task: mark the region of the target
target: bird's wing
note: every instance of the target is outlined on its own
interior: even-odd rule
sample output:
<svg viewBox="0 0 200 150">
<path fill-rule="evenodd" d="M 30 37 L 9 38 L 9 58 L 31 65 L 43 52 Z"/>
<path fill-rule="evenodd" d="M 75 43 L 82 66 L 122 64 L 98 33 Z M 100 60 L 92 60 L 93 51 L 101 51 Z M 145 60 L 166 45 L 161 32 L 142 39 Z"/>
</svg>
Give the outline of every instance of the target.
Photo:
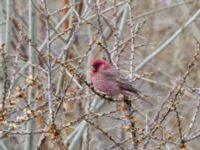
<svg viewBox="0 0 200 150">
<path fill-rule="evenodd" d="M 128 80 L 123 78 L 120 72 L 114 68 L 108 68 L 110 69 L 106 69 L 102 71 L 101 70 L 101 75 L 105 76 L 107 79 L 116 81 L 119 85 L 121 89 L 129 91 L 137 94 L 141 93 L 140 91 L 134 88 L 133 83 L 129 82 Z"/>
<path fill-rule="evenodd" d="M 133 85 L 134 83 L 131 82 L 126 79 L 122 78 L 122 76 L 119 71 L 114 68 L 108 68 L 110 69 L 106 69 L 102 71 L 101 70 L 101 75 L 105 76 L 106 78 L 110 80 L 115 81 L 118 83 L 119 88 L 123 91 L 131 93 L 133 93 L 139 98 L 142 100 L 143 100 L 151 105 L 153 105 L 153 104 L 149 102 L 145 99 L 145 95 L 143 95 L 141 91 L 137 90 Z"/>
<path fill-rule="evenodd" d="M 142 94 L 142 92 L 136 89 L 133 85 L 134 84 L 125 79 L 119 79 L 118 82 L 119 85 L 122 90 L 124 90 L 125 94 L 126 93 L 128 92 L 129 94 L 133 93 L 140 99 L 144 101 L 152 106 L 154 105 L 150 102 L 146 100 L 146 96 Z"/>
<path fill-rule="evenodd" d="M 102 71 L 101 70 L 101 75 L 105 76 L 107 79 L 117 81 L 115 82 L 119 83 L 120 87 L 121 88 L 125 90 L 130 91 L 133 87 L 132 83 L 133 84 L 134 83 L 129 82 L 128 80 L 123 78 L 123 77 L 119 71 L 113 67 L 112 68 L 106 69 Z"/>
<path fill-rule="evenodd" d="M 107 79 L 113 80 L 116 80 L 120 74 L 120 72 L 113 67 L 112 68 L 106 69 L 100 72 L 102 74 L 100 75 L 104 75 Z"/>
<path fill-rule="evenodd" d="M 134 88 L 133 84 L 135 84 L 131 82 L 126 79 L 121 78 L 117 78 L 116 80 L 119 84 L 121 89 L 126 90 L 132 92 L 136 94 L 141 94 L 141 92 L 135 88 Z"/>
</svg>

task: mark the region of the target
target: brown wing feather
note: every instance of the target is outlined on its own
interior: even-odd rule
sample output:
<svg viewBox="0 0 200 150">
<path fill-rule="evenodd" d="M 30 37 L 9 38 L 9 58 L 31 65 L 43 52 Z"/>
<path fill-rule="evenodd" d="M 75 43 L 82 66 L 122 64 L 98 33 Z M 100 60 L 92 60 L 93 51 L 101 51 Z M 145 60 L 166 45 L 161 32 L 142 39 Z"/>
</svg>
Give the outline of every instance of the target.
<svg viewBox="0 0 200 150">
<path fill-rule="evenodd" d="M 138 92 L 138 94 L 141 93 L 141 92 L 133 87 L 132 83 L 130 83 L 127 79 L 123 79 L 122 76 L 119 71 L 112 67 L 113 68 L 106 69 L 101 72 L 101 74 L 106 76 L 108 79 L 116 81 L 118 84 L 119 82 L 119 85 L 121 89 L 129 91 L 137 94 Z"/>
<path fill-rule="evenodd" d="M 151 105 L 153 105 L 153 104 L 146 100 L 144 95 L 131 84 L 134 84 L 130 82 L 126 79 L 123 79 L 122 76 L 119 71 L 114 68 L 108 68 L 110 69 L 103 70 L 101 73 L 107 77 L 107 79 L 116 81 L 118 83 L 119 87 L 122 91 L 127 91 L 131 93 L 133 93 L 140 99 L 146 102 Z"/>
<path fill-rule="evenodd" d="M 118 79 L 117 82 L 118 82 L 121 89 L 125 91 L 126 94 L 126 90 L 127 91 L 131 93 L 134 93 L 138 98 L 144 101 L 152 106 L 154 105 L 150 102 L 148 101 L 147 101 L 145 97 L 146 97 L 146 96 L 142 94 L 142 92 L 138 90 L 132 85 L 134 83 L 130 83 L 128 80 L 124 79 Z"/>
</svg>

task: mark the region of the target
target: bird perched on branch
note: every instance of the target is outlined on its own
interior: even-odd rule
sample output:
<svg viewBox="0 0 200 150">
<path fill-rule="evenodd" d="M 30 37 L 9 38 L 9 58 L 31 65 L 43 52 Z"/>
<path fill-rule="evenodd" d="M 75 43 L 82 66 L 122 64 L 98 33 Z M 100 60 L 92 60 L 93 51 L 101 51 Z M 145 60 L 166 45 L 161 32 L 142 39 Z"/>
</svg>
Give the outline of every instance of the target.
<svg viewBox="0 0 200 150">
<path fill-rule="evenodd" d="M 123 78 L 118 70 L 108 62 L 102 59 L 95 59 L 92 61 L 90 73 L 91 77 L 91 80 L 95 89 L 96 90 L 109 96 L 114 97 L 118 96 L 119 94 L 126 95 L 134 95 L 138 98 L 144 100 L 148 103 L 151 103 L 145 100 L 145 96 L 138 90 L 134 88 L 133 83 L 132 83 L 126 79 Z"/>
</svg>

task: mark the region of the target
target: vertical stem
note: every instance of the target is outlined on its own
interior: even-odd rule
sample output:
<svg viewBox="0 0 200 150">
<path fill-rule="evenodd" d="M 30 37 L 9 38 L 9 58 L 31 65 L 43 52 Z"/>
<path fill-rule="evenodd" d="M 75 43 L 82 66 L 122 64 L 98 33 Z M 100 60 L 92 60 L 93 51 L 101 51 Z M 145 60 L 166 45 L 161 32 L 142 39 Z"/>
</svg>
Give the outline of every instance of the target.
<svg viewBox="0 0 200 150">
<path fill-rule="evenodd" d="M 133 20 L 132 9 L 130 5 L 129 4 L 129 9 L 130 23 L 131 37 L 131 43 L 132 41 L 131 45 L 131 49 L 130 64 L 130 81 L 134 80 L 133 79 L 133 73 L 134 69 L 133 68 L 133 64 L 135 52 L 135 30 L 132 28 L 134 28 L 133 24 Z"/>
<path fill-rule="evenodd" d="M 90 64 L 92 60 L 92 53 L 90 53 L 87 58 L 86 66 L 87 70 L 85 75 L 86 77 L 86 81 L 89 82 L 90 82 L 90 69 L 87 68 L 90 68 Z M 90 141 L 89 130 L 89 126 L 87 126 L 87 131 L 86 129 L 84 139 L 86 142 L 85 142 L 86 144 L 87 149 L 89 149 Z M 88 29 L 89 44 L 90 43 L 92 43 L 92 34 L 91 27 L 89 24 L 87 29 Z M 86 105 L 86 111 L 89 112 L 90 112 L 91 105 L 91 101 L 88 101 Z M 87 89 L 86 93 L 89 94 L 89 89 Z"/>
<path fill-rule="evenodd" d="M 11 28 L 12 24 L 11 20 L 12 14 L 13 7 L 12 9 L 13 5 L 13 0 L 7 0 L 7 7 L 6 5 L 7 10 L 6 23 L 6 45 L 5 49 L 10 55 L 11 49 Z"/>
<path fill-rule="evenodd" d="M 4 22 L 5 21 L 3 12 L 2 5 L 0 5 L 0 24 Z M 5 32 L 1 33 L 0 34 L 0 46 L 3 42 L 4 44 L 5 39 L 4 36 L 6 35 L 2 34 Z M 3 31 L 3 25 L 0 25 L 0 31 Z"/>
<path fill-rule="evenodd" d="M 36 15 L 36 11 L 33 6 L 31 0 L 29 0 L 28 6 L 29 8 L 29 20 L 28 24 L 29 28 L 29 38 L 33 41 L 31 42 L 35 42 L 36 40 L 37 34 L 36 36 L 37 30 Z M 25 140 L 24 149 L 29 150 L 33 150 L 34 148 L 35 142 L 36 144 L 36 139 L 34 135 L 32 134 L 25 136 Z M 32 64 L 37 64 L 37 58 L 38 58 L 36 53 L 31 46 L 31 43 L 29 43 L 29 63 Z M 27 124 L 26 128 L 27 132 L 31 132 L 34 131 L 35 127 L 35 120 L 30 120 Z M 35 92 L 31 85 L 30 87 L 29 85 L 28 90 L 28 103 L 30 104 L 32 102 L 33 96 Z M 29 77 L 30 79 L 34 78 L 34 71 L 32 65 L 30 65 L 29 68 Z"/>
<path fill-rule="evenodd" d="M 4 49 L 4 44 L 1 44 L 0 47 L 1 57 L 2 55 L 3 60 L 2 64 L 3 68 L 3 79 L 4 77 L 3 82 L 3 86 L 2 101 L 2 110 L 0 110 L 1 115 L 3 116 L 5 112 L 6 108 L 5 109 L 6 103 L 6 99 L 8 91 L 8 71 L 7 60 L 7 56 Z"/>
<path fill-rule="evenodd" d="M 69 21 L 67 20 L 65 20 L 63 25 L 64 29 L 67 29 L 69 26 Z M 69 4 L 69 0 L 62 0 L 62 6 L 67 6 Z M 70 8 L 67 8 L 63 10 L 62 14 L 64 17 L 67 13 L 69 9 Z"/>
<path fill-rule="evenodd" d="M 97 22 L 99 27 L 99 31 L 104 45 L 106 49 L 105 51 L 108 59 L 111 64 L 112 62 L 110 54 L 108 50 L 108 46 L 107 45 L 105 36 L 103 31 L 103 27 L 101 26 L 103 26 L 101 21 L 99 7 L 97 3 L 97 0 L 92 0 L 94 1 L 96 16 L 97 14 Z"/>
<path fill-rule="evenodd" d="M 61 70 L 60 74 L 58 78 L 58 81 L 56 91 L 56 95 L 60 95 L 62 87 L 63 87 L 64 76 L 63 71 L 65 69 L 61 68 L 62 72 Z M 66 30 L 69 26 L 69 19 L 66 19 L 63 24 L 63 29 Z M 69 0 L 62 0 L 61 5 L 64 7 L 70 4 Z M 66 61 L 68 53 L 68 51 L 64 51 L 62 58 L 63 61 Z M 62 15 L 63 17 L 68 13 L 69 9 L 70 8 L 67 8 L 62 11 Z M 71 33 L 71 31 L 69 35 L 70 37 Z"/>
<path fill-rule="evenodd" d="M 7 0 L 6 3 L 6 25 L 5 40 L 5 53 L 8 54 L 6 55 L 11 54 L 11 40 L 12 34 L 11 36 L 12 21 L 11 21 L 13 6 L 13 0 Z M 6 139 L 4 140 L 0 143 L 2 147 L 3 146 L 4 146 L 8 148 L 9 150 L 10 148 L 10 147 L 9 143 L 11 142 L 10 139 Z M 10 67 L 9 64 L 10 60 L 8 58 L 7 61 L 8 68 Z M 8 80 L 9 73 L 8 71 L 7 74 L 7 78 Z M 5 96 L 9 93 L 7 93 L 7 88 L 5 92 L 6 95 Z M 1 40 L 0 42 L 2 42 Z M 7 81 L 6 82 L 7 84 Z M 4 102 L 5 104 L 5 101 Z"/>
<path fill-rule="evenodd" d="M 120 41 L 119 36 L 118 24 L 117 13 L 117 9 L 118 9 L 116 5 L 117 1 L 116 3 L 116 0 L 114 0 L 114 17 L 113 15 L 114 19 L 114 38 L 115 40 L 114 44 L 114 48 L 116 55 L 116 60 L 115 58 L 116 62 L 116 66 L 119 71 L 119 39 Z"/>
<path fill-rule="evenodd" d="M 50 33 L 49 20 L 49 16 L 47 8 L 47 0 L 42 1 L 44 2 L 44 13 L 46 25 L 46 29 L 47 43 L 46 48 L 47 46 L 47 52 L 48 56 L 47 63 L 47 96 L 49 107 L 49 113 L 50 117 L 49 115 L 50 118 L 49 118 L 52 123 L 54 122 L 53 111 L 52 97 L 51 90 L 51 72 L 52 66 L 50 58 L 51 52 L 51 44 L 50 39 L 51 41 Z"/>
</svg>

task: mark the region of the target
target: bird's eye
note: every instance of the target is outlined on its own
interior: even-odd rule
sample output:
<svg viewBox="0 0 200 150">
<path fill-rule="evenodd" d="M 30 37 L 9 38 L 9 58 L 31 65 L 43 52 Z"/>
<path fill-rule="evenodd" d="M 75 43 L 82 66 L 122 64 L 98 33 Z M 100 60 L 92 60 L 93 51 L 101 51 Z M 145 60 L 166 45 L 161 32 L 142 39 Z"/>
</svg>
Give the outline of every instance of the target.
<svg viewBox="0 0 200 150">
<path fill-rule="evenodd" d="M 93 66 L 91 66 L 90 70 L 94 72 L 96 71 L 96 68 Z"/>
</svg>

